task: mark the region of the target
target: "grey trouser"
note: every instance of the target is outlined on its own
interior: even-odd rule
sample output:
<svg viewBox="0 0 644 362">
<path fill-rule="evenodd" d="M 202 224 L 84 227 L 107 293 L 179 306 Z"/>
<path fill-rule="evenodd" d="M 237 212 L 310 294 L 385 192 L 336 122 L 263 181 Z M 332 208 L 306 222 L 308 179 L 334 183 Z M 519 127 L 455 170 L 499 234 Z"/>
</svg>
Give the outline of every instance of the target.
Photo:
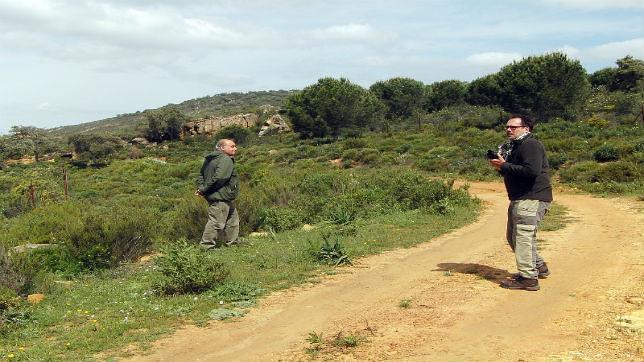
<svg viewBox="0 0 644 362">
<path fill-rule="evenodd" d="M 239 218 L 235 204 L 227 201 L 215 201 L 209 204 L 208 211 L 208 220 L 205 226 L 202 237 L 201 244 L 207 248 L 213 248 L 217 246 L 222 246 L 223 243 L 229 245 L 238 241 L 239 227 Z"/>
<path fill-rule="evenodd" d="M 536 234 L 538 225 L 549 209 L 551 203 L 537 200 L 515 200 L 510 202 L 508 210 L 508 217 L 506 237 L 510 246 L 515 253 L 517 268 L 520 275 L 526 278 L 535 279 L 539 276 L 537 269 L 545 263 L 537 251 Z"/>
</svg>

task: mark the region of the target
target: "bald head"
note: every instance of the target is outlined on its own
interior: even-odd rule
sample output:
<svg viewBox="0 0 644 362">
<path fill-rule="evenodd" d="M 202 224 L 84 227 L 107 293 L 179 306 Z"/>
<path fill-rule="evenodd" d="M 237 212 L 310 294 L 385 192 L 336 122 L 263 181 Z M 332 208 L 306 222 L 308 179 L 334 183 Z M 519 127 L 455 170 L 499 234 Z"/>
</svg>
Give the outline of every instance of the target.
<svg viewBox="0 0 644 362">
<path fill-rule="evenodd" d="M 237 147 L 234 141 L 230 139 L 220 139 L 217 143 L 215 148 L 220 151 L 231 157 L 234 157 L 235 153 L 236 153 Z"/>
</svg>

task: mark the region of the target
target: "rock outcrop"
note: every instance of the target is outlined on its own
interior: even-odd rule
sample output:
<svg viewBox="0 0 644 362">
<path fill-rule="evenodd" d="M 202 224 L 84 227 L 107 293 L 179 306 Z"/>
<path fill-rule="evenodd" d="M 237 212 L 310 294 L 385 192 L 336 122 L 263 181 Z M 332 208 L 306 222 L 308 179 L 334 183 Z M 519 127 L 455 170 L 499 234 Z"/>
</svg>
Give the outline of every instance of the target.
<svg viewBox="0 0 644 362">
<path fill-rule="evenodd" d="M 275 114 L 265 121 L 260 130 L 258 134 L 260 136 L 272 135 L 281 133 L 290 132 L 291 129 L 284 119 L 278 114 Z"/>
<path fill-rule="evenodd" d="M 182 136 L 205 135 L 211 136 L 218 132 L 221 129 L 229 126 L 236 125 L 241 127 L 248 128 L 255 126 L 258 120 L 258 114 L 248 113 L 250 114 L 239 114 L 227 117 L 213 117 L 195 120 L 184 124 L 182 128 Z"/>
</svg>

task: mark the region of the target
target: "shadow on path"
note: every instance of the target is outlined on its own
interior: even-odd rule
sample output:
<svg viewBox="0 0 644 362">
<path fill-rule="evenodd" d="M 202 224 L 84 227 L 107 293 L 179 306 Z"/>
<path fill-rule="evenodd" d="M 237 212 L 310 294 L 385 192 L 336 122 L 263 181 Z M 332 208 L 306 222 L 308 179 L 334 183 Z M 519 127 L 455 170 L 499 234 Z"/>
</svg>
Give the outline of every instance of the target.
<svg viewBox="0 0 644 362">
<path fill-rule="evenodd" d="M 437 263 L 438 269 L 434 269 L 434 271 L 442 271 L 448 273 L 453 273 L 472 274 L 495 283 L 497 283 L 512 276 L 507 270 L 495 268 L 490 266 L 473 263 Z"/>
</svg>

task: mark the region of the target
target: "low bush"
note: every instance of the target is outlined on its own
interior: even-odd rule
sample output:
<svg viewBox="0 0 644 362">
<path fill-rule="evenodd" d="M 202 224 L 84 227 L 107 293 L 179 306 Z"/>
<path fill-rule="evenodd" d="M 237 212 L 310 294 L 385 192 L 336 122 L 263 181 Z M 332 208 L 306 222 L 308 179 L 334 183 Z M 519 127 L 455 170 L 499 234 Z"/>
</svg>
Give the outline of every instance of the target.
<svg viewBox="0 0 644 362">
<path fill-rule="evenodd" d="M 248 142 L 252 137 L 253 133 L 250 129 L 236 125 L 226 127 L 222 128 L 214 137 L 215 140 L 224 139 L 233 139 L 238 145 L 242 145 Z"/>
<path fill-rule="evenodd" d="M 323 240 L 322 244 L 317 251 L 316 249 L 313 254 L 316 260 L 323 263 L 336 266 L 346 264 L 352 264 L 351 260 L 346 253 L 337 235 L 333 242 L 330 241 L 331 237 L 330 235 L 322 235 Z"/>
<path fill-rule="evenodd" d="M 261 211 L 260 216 L 261 224 L 265 227 L 277 232 L 293 229 L 302 224 L 304 216 L 299 210 L 285 207 L 273 207 L 269 208 L 266 208 Z"/>
<path fill-rule="evenodd" d="M 205 225 L 207 221 L 207 209 L 208 205 L 206 201 L 201 197 L 196 196 L 192 194 L 188 194 L 176 200 L 174 209 L 165 214 L 167 229 L 163 236 L 168 240 L 176 240 L 182 238 L 190 240 L 199 240 L 202 234 Z"/>
<path fill-rule="evenodd" d="M 597 169 L 594 175 L 596 182 L 616 182 L 620 183 L 631 182 L 637 180 L 641 177 L 640 170 L 632 163 L 621 161 L 604 163 L 599 169 Z"/>
<path fill-rule="evenodd" d="M 604 162 L 615 161 L 619 159 L 619 155 L 618 148 L 613 145 L 609 144 L 605 144 L 595 149 L 593 153 L 593 157 L 596 161 L 600 162 Z"/>
<path fill-rule="evenodd" d="M 557 170 L 564 164 L 569 160 L 568 156 L 564 153 L 551 153 L 548 157 L 549 165 L 551 169 Z"/>
<path fill-rule="evenodd" d="M 229 272 L 223 263 L 216 261 L 214 253 L 205 249 L 198 244 L 188 243 L 184 238 L 175 242 L 164 245 L 161 249 L 161 255 L 155 258 L 154 262 L 157 267 L 158 274 L 154 283 L 154 288 L 159 294 L 166 295 L 170 295 L 192 293 L 198 293 L 212 288 L 222 283 L 228 277 Z"/>
<path fill-rule="evenodd" d="M 120 205 L 109 208 L 97 208 L 89 210 L 82 218 L 80 224 L 70 230 L 65 239 L 65 246 L 70 256 L 81 264 L 84 269 L 93 270 L 114 266 L 120 262 L 134 260 L 146 252 L 151 245 L 158 228 L 158 217 L 151 210 L 144 208 L 136 208 L 125 205 Z"/>
<path fill-rule="evenodd" d="M 19 326 L 26 324 L 30 320 L 30 315 L 23 300 L 11 289 L 4 287 L 0 285 L 0 336 L 1 336 Z"/>
<path fill-rule="evenodd" d="M 4 246 L 0 244 L 0 289 L 9 289 L 15 292 L 19 291 L 23 286 L 25 284 L 25 280 L 24 276 L 17 272 L 11 260 L 10 259 Z"/>
<path fill-rule="evenodd" d="M 596 181 L 594 176 L 596 172 L 599 168 L 599 163 L 592 161 L 585 161 L 583 162 L 579 162 L 568 167 L 562 168 L 559 170 L 560 180 L 565 183 L 577 183 L 592 182 Z"/>
</svg>

